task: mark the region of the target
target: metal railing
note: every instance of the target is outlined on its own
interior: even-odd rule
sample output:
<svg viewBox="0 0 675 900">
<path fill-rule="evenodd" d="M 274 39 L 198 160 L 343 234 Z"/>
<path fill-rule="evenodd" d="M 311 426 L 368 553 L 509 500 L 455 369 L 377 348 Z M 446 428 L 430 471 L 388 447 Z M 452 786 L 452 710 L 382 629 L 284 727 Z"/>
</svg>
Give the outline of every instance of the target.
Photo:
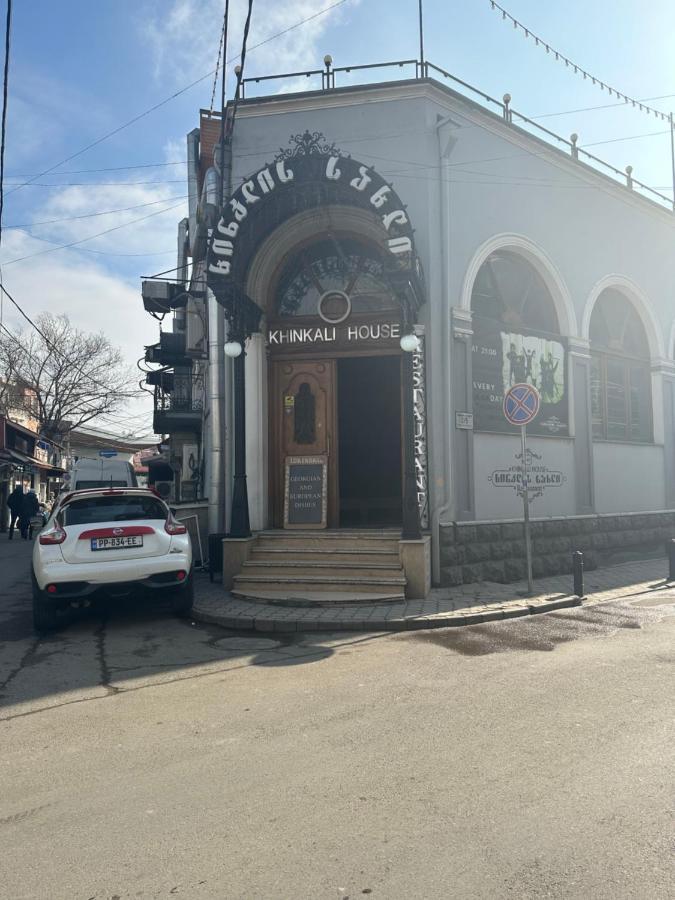
<svg viewBox="0 0 675 900">
<path fill-rule="evenodd" d="M 339 75 L 384 69 L 413 69 L 409 77 L 418 81 L 440 75 L 440 80 L 450 82 L 455 93 L 470 100 L 478 99 L 485 107 L 493 109 L 505 122 L 568 152 L 571 158 L 615 180 L 619 180 L 632 190 L 663 207 L 675 208 L 675 195 L 671 198 L 634 177 L 632 167 L 628 166 L 623 171 L 579 146 L 576 133 L 566 138 L 541 125 L 537 122 L 512 108 L 510 94 L 505 94 L 502 100 L 497 99 L 430 62 L 413 59 L 399 60 L 353 66 L 333 67 L 331 56 L 325 56 L 324 68 L 245 78 L 241 83 L 241 96 L 246 99 L 248 87 L 265 83 L 305 78 L 311 82 L 307 90 L 318 90 L 313 84 L 320 78 L 320 90 L 328 91 L 341 87 L 354 86 L 348 80 L 341 85 Z M 216 111 L 210 115 L 220 116 L 220 112 Z M 295 92 L 291 86 L 289 93 Z"/>
<path fill-rule="evenodd" d="M 154 393 L 154 406 L 155 412 L 179 412 L 184 413 L 201 412 L 204 407 L 204 375 L 184 375 L 175 374 L 171 391 L 160 385 L 155 386 Z"/>
</svg>

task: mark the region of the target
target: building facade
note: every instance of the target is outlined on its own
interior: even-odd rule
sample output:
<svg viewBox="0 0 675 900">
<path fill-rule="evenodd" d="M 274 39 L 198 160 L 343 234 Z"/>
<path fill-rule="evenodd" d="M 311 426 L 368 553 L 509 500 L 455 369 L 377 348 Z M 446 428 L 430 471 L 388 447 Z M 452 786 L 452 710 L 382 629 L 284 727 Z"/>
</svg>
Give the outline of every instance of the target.
<svg viewBox="0 0 675 900">
<path fill-rule="evenodd" d="M 182 357 L 148 379 L 182 379 L 186 419 L 170 429 L 175 467 L 183 467 L 183 450 L 200 460 L 204 496 L 227 517 L 234 477 L 235 366 L 222 352 L 226 343 L 244 342 L 246 467 L 251 528 L 400 528 L 411 477 L 423 532 L 431 537 L 432 580 L 438 584 L 523 577 L 520 433 L 502 415 L 503 394 L 513 383 L 532 383 L 541 395 L 541 411 L 529 430 L 528 458 L 536 576 L 568 569 L 571 549 L 584 549 L 589 564 L 666 539 L 675 523 L 675 335 L 673 245 L 675 218 L 669 199 L 645 192 L 634 178 L 584 161 L 574 139 L 553 144 L 517 119 L 506 100 L 487 104 L 428 76 L 410 80 L 335 89 L 325 80 L 323 90 L 240 100 L 226 177 L 225 204 L 218 201 L 220 116 L 202 111 L 200 127 L 188 136 L 190 220 L 181 223 L 179 265 L 192 256 L 192 274 L 164 303 L 182 303 L 175 314 Z M 224 364 L 214 375 L 214 352 Z M 403 351 L 401 338 L 417 337 Z M 226 517 L 213 530 L 229 529 Z"/>
</svg>

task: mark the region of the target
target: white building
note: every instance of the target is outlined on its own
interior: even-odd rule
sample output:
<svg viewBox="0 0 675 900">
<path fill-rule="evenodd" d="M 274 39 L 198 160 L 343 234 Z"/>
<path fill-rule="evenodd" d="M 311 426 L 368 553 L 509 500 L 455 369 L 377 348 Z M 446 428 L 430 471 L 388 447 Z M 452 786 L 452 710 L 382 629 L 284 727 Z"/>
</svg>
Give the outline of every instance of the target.
<svg viewBox="0 0 675 900">
<path fill-rule="evenodd" d="M 202 112 L 200 128 L 188 136 L 192 218 L 181 226 L 195 263 L 187 308 L 178 312 L 190 373 L 206 373 L 205 278 L 224 306 L 231 338 L 239 335 L 233 317 L 246 298 L 256 304 L 246 345 L 246 457 L 251 530 L 289 528 L 289 458 L 321 458 L 322 468 L 295 471 L 298 478 L 320 474 L 323 494 L 307 504 L 304 524 L 338 528 L 400 527 L 405 487 L 405 403 L 415 415 L 414 459 L 423 530 L 430 537 L 433 582 L 449 584 L 485 578 L 508 581 L 523 574 L 522 501 L 519 496 L 520 434 L 502 415 L 503 394 L 514 382 L 530 382 L 541 392 L 541 411 L 529 430 L 535 575 L 567 570 L 572 549 L 585 549 L 589 565 L 623 549 L 639 550 L 668 538 L 675 523 L 674 383 L 675 285 L 673 254 L 675 219 L 669 199 L 645 190 L 632 178 L 586 158 L 573 141 L 553 141 L 501 102 L 478 99 L 437 71 L 437 76 L 380 84 L 322 90 L 244 99 L 239 104 L 232 148 L 230 198 L 220 216 L 216 209 L 219 116 Z M 233 473 L 233 362 L 224 361 L 224 423 L 217 433 L 202 427 L 216 408 L 214 389 L 188 439 L 201 445 L 206 471 L 204 484 L 218 487 L 221 464 L 225 493 L 209 500 L 229 511 Z M 408 397 L 400 336 L 414 328 L 422 342 L 414 360 L 415 393 Z M 223 346 L 228 326 L 212 314 L 212 344 Z M 207 225 L 216 239 L 207 259 Z M 292 514 L 303 525 L 301 505 Z"/>
</svg>

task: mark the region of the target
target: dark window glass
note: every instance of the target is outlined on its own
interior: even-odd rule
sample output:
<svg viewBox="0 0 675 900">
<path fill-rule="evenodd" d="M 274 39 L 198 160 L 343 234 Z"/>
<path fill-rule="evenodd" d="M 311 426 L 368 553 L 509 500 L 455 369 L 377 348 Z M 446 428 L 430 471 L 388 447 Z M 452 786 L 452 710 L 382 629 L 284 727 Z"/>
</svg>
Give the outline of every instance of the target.
<svg viewBox="0 0 675 900">
<path fill-rule="evenodd" d="M 126 495 L 119 496 L 106 496 L 75 499 L 68 504 L 61 512 L 59 517 L 65 526 L 109 522 L 118 522 L 142 519 L 158 519 L 165 520 L 168 514 L 166 506 L 157 498 L 153 497 Z"/>
<path fill-rule="evenodd" d="M 472 310 L 476 315 L 497 320 L 514 330 L 532 330 L 553 333 L 559 333 L 559 325 L 552 297 L 542 277 L 529 262 L 517 254 L 506 251 L 497 251 L 489 256 L 479 270 L 472 292 Z"/>
<path fill-rule="evenodd" d="M 651 440 L 651 386 L 648 343 L 644 327 L 635 307 L 618 291 L 609 288 L 600 295 L 593 309 L 590 326 L 590 335 L 592 351 L 591 386 L 593 437 L 599 439 L 646 442 Z"/>
<path fill-rule="evenodd" d="M 312 445 L 316 440 L 316 405 L 315 398 L 308 383 L 304 382 L 300 386 L 294 401 L 294 439 L 297 444 Z"/>
<path fill-rule="evenodd" d="M 277 314 L 282 317 L 291 316 L 316 316 L 320 297 L 330 292 L 343 292 L 349 297 L 353 314 L 383 311 L 399 311 L 398 303 L 392 296 L 385 273 L 383 260 L 377 247 L 364 244 L 352 238 L 337 236 L 330 239 L 320 240 L 297 253 L 285 268 L 280 278 L 277 294 Z M 326 308 L 325 314 L 330 315 L 330 309 Z"/>
</svg>

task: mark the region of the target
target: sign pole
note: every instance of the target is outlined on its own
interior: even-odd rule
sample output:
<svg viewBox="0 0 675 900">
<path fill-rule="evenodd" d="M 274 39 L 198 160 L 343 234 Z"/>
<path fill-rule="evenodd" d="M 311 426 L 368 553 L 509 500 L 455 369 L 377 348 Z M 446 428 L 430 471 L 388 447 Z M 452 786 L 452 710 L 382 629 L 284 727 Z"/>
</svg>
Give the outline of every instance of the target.
<svg viewBox="0 0 675 900">
<path fill-rule="evenodd" d="M 528 595 L 533 595 L 532 555 L 529 508 L 529 474 L 527 458 L 526 435 L 526 425 L 521 425 L 522 470 L 521 483 L 524 512 L 524 530 L 526 550 L 527 581 L 528 583 Z"/>
</svg>

